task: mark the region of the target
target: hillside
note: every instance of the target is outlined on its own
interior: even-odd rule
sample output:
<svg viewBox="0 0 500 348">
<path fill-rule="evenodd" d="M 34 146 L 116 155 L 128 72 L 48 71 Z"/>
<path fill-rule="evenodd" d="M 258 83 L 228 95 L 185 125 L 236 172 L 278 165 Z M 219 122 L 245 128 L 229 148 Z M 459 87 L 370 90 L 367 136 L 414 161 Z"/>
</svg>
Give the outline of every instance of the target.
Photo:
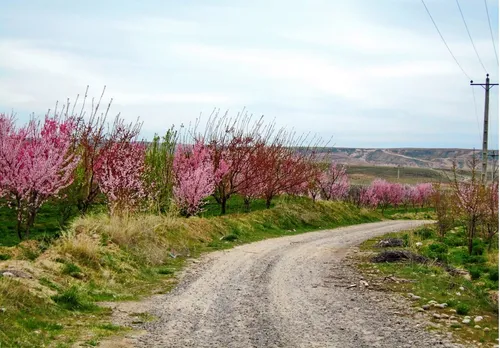
<svg viewBox="0 0 500 348">
<path fill-rule="evenodd" d="M 469 149 L 420 148 L 387 148 L 383 149 L 365 148 L 330 148 L 323 151 L 329 159 L 350 165 L 390 166 L 413 167 L 443 169 L 448 169 L 452 167 L 453 160 L 456 158 L 459 168 L 465 168 L 467 161 L 471 159 L 475 152 L 480 157 L 480 151 Z M 489 165 L 493 164 L 492 155 L 498 156 L 498 150 L 489 150 L 490 160 Z M 495 161 L 499 157 L 494 157 Z"/>
</svg>

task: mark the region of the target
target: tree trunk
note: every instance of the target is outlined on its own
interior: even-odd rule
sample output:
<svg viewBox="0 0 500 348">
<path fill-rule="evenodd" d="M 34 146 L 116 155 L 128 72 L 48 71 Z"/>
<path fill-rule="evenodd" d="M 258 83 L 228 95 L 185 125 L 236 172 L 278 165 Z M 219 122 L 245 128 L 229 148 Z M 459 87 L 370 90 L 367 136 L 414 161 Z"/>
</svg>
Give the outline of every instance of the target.
<svg viewBox="0 0 500 348">
<path fill-rule="evenodd" d="M 19 197 L 16 197 L 17 217 L 17 224 L 16 228 L 19 239 L 22 240 L 23 238 L 22 231 L 21 233 L 22 225 L 22 217 L 21 202 Z"/>
<path fill-rule="evenodd" d="M 250 212 L 250 201 L 251 201 L 250 197 L 245 197 L 244 200 L 244 211 L 246 212 Z"/>
<path fill-rule="evenodd" d="M 271 206 L 271 203 L 272 197 L 267 197 L 266 200 L 266 207 L 268 210 Z"/>
<path fill-rule="evenodd" d="M 225 215 L 226 213 L 227 199 L 228 198 L 224 196 L 222 197 L 221 198 L 221 202 L 220 200 L 221 208 L 221 215 Z"/>
</svg>

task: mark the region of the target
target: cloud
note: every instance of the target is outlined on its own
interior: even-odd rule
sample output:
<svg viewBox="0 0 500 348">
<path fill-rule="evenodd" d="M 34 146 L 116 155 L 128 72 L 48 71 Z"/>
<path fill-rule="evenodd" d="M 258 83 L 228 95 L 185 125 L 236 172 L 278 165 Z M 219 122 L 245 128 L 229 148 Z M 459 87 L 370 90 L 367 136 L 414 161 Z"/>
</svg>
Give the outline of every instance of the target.
<svg viewBox="0 0 500 348">
<path fill-rule="evenodd" d="M 0 17 L 10 30 L 0 32 L 0 108 L 42 113 L 58 99 L 73 98 L 91 84 L 92 95 L 98 95 L 103 85 L 107 86 L 106 98 L 114 98 L 113 108 L 130 120 L 140 115 L 144 122 L 144 135 L 149 136 L 163 127 L 193 121 L 201 112 L 208 113 L 215 107 L 237 111 L 246 105 L 250 111 L 301 131 L 321 133 L 327 139 L 333 134 L 338 145 L 354 146 L 396 143 L 401 146 L 411 144 L 472 147 L 478 144 L 477 125 L 471 88 L 447 51 L 419 2 L 398 0 L 333 2 L 324 0 L 298 1 L 256 1 L 244 3 L 222 0 L 216 3 L 196 2 L 173 4 L 154 0 L 143 7 L 124 0 L 118 8 L 109 3 L 103 4 L 96 13 L 91 5 L 78 7 L 34 6 L 24 9 L 13 3 L 5 6 Z M 427 0 L 428 5 L 457 58 L 474 80 L 484 80 L 484 74 L 453 5 L 434 0 Z M 493 79 L 498 79 L 498 69 L 482 8 L 463 2 L 463 8 L 477 48 Z M 498 93 L 491 94 L 492 144 L 498 144 Z M 482 116 L 483 91 L 477 87 L 475 91 L 479 120 Z M 13 20 L 20 14 L 29 19 L 30 27 Z M 490 0 L 490 14 L 498 10 L 498 5 Z M 498 20 L 492 17 L 494 28 L 498 29 Z"/>
</svg>

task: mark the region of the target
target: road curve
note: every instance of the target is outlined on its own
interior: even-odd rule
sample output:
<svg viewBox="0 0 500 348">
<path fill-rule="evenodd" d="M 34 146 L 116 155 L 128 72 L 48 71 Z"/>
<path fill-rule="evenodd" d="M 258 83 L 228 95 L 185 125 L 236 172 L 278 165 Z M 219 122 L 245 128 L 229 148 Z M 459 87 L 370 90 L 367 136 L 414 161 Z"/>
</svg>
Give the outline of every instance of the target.
<svg viewBox="0 0 500 348">
<path fill-rule="evenodd" d="M 178 286 L 170 293 L 155 299 L 153 314 L 160 319 L 145 325 L 146 334 L 138 338 L 135 344 L 140 347 L 340 347 L 407 347 L 456 346 L 415 325 L 410 318 L 397 316 L 384 304 L 344 286 L 325 286 L 325 280 L 338 270 L 338 276 L 343 277 L 342 260 L 348 249 L 369 238 L 390 232 L 414 228 L 429 221 L 406 221 L 379 222 L 266 240 L 204 255 L 201 262 L 190 267 Z"/>
</svg>

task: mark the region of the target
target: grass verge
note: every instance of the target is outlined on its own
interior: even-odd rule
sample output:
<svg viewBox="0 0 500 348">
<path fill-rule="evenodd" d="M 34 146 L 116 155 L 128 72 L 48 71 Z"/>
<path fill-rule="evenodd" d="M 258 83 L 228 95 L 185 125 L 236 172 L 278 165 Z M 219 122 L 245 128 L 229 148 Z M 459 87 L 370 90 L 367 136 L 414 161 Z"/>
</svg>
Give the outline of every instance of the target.
<svg viewBox="0 0 500 348">
<path fill-rule="evenodd" d="M 77 341 L 84 341 L 87 346 L 95 346 L 101 338 L 128 329 L 114 326 L 109 323 L 110 310 L 96 306 L 97 301 L 132 300 L 156 293 L 165 293 L 175 285 L 175 274 L 182 266 L 186 258 L 196 257 L 203 252 L 228 248 L 244 243 L 305 232 L 381 220 L 381 214 L 338 202 L 312 202 L 308 199 L 278 200 L 272 209 L 225 216 L 183 218 L 168 216 L 140 215 L 120 218 L 110 218 L 105 215 L 93 215 L 83 218 L 77 218 L 59 239 L 44 244 L 40 241 L 25 241 L 14 247 L 0 247 L 0 254 L 7 256 L 0 263 L 0 273 L 7 271 L 16 276 L 0 276 L 0 347 L 28 347 L 50 345 L 58 347 L 70 347 Z"/>
<path fill-rule="evenodd" d="M 359 268 L 370 282 L 381 284 L 381 289 L 407 294 L 411 293 L 421 298 L 415 298 L 413 302 L 416 310 L 425 308 L 424 312 L 434 323 L 430 329 L 451 330 L 458 339 L 467 343 L 477 342 L 489 345 L 497 345 L 498 331 L 498 249 L 487 250 L 484 246 L 476 248 L 479 255 L 469 256 L 464 246 L 465 236 L 462 228 L 456 228 L 449 232 L 443 240 L 438 238 L 433 226 L 427 226 L 411 231 L 392 233 L 365 241 L 359 248 L 365 252 L 360 257 Z M 423 264 L 412 262 L 377 263 L 370 262 L 372 255 L 383 250 L 376 245 L 381 239 L 398 238 L 404 241 L 404 248 L 382 248 L 386 249 L 404 249 L 429 258 L 430 262 Z M 442 265 L 447 265 L 462 271 L 461 274 L 451 274 Z M 440 308 L 428 303 L 433 300 L 439 304 L 446 303 L 446 308 Z M 477 269 L 483 272 L 476 276 L 471 270 Z M 479 316 L 483 318 L 476 323 L 474 319 Z M 470 321 L 464 320 L 469 315 Z"/>
</svg>

